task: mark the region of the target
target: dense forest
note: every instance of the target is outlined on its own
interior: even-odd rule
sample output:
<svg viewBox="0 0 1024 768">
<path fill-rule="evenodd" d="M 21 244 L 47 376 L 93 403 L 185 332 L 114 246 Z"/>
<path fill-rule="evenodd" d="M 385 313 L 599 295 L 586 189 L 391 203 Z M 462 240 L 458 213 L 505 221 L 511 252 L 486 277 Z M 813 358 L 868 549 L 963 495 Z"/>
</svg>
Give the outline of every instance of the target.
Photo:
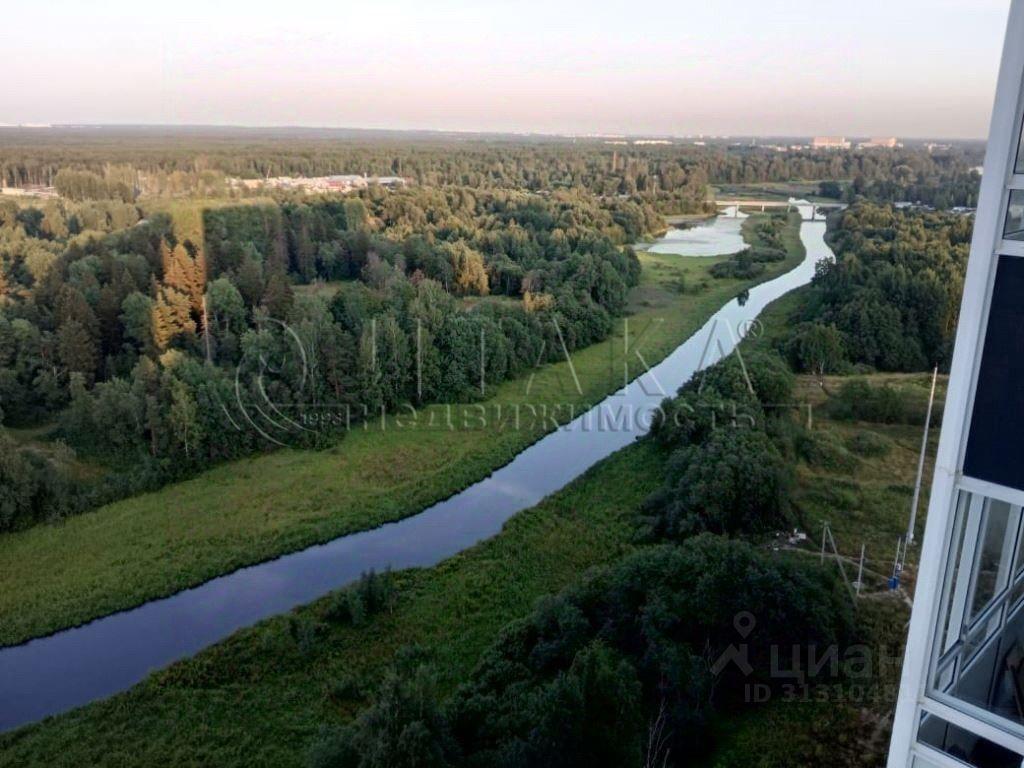
<svg viewBox="0 0 1024 768">
<path fill-rule="evenodd" d="M 821 191 L 842 197 L 926 195 L 925 189 L 956 190 L 948 203 L 971 203 L 977 180 L 965 151 L 774 152 L 755 147 L 609 146 L 594 142 L 431 141 L 374 143 L 260 138 L 250 147 L 235 137 L 182 136 L 160 140 L 128 134 L 123 141 L 84 136 L 56 143 L 0 131 L 0 169 L 6 183 L 53 182 L 62 197 L 44 201 L 0 201 L 0 414 L 7 427 L 34 427 L 62 413 L 58 435 L 74 449 L 120 469 L 81 492 L 53 455 L 0 441 L 6 475 L 18 478 L 0 516 L 0 528 L 18 527 L 162 484 L 207 465 L 279 444 L 319 444 L 325 430 L 304 428 L 307 409 L 332 409 L 343 424 L 403 405 L 462 399 L 536 364 L 603 338 L 639 276 L 639 263 L 624 245 L 665 226 L 661 212 L 703 210 L 711 182 L 746 183 L 802 178 L 844 179 Z M 799 370 L 822 370 L 857 364 L 888 370 L 912 370 L 947 362 L 970 226 L 962 216 L 908 212 L 858 202 L 840 218 L 832 236 L 839 262 L 823 266 L 785 353 Z M 398 191 L 372 187 L 347 197 L 239 197 L 225 188 L 225 175 L 311 174 L 336 172 L 398 173 L 417 183 Z M 718 277 L 751 278 L 782 257 L 780 222 L 769 217 L 757 233 L 760 245 L 714 267 Z M 301 402 L 296 411 L 270 414 L 271 428 L 238 429 L 254 406 Z M 468 296 L 488 297 L 469 308 L 459 298 Z"/>
<path fill-rule="evenodd" d="M 480 397 L 481 389 L 605 337 L 639 277 L 639 261 L 626 244 L 664 224 L 648 204 L 615 198 L 603 200 L 568 191 L 545 195 L 451 186 L 388 191 L 373 187 L 357 196 L 139 205 L 118 201 L 50 201 L 40 207 L 1 202 L 0 398 L 4 425 L 32 427 L 61 412 L 60 435 L 73 447 L 124 468 L 82 491 L 46 453 L 0 441 L 0 474 L 5 479 L 0 529 L 17 528 L 158 485 L 211 464 L 283 443 L 314 445 L 328 437 L 321 428 L 305 428 L 305 414 L 345 413 L 333 426 L 340 427 L 402 405 Z M 293 409 L 266 420 L 277 427 L 239 428 L 239 419 L 282 404 Z M 462 296 L 489 297 L 463 306 Z"/>
<path fill-rule="evenodd" d="M 422 186 L 462 186 L 547 192 L 564 188 L 581 189 L 600 196 L 638 195 L 668 214 L 701 210 L 707 195 L 707 185 L 824 180 L 823 195 L 852 200 L 861 195 L 882 202 L 906 200 L 942 207 L 976 205 L 981 147 L 956 147 L 930 152 L 922 148 L 838 151 L 802 150 L 781 153 L 769 148 L 746 145 L 609 145 L 597 140 L 528 140 L 505 137 L 362 138 L 328 139 L 311 132 L 277 135 L 270 131 L 233 132 L 198 129 L 180 132 L 55 129 L 51 132 L 0 131 L 0 178 L 6 185 L 55 184 L 77 197 L 88 195 L 122 199 L 127 187 L 146 195 L 225 195 L 225 176 L 256 179 L 272 176 L 317 176 L 335 174 L 399 175 Z M 92 179 L 71 175 L 69 171 L 90 172 Z"/>
<path fill-rule="evenodd" d="M 949 369 L 973 224 L 972 217 L 947 213 L 904 210 L 862 202 L 840 213 L 829 236 L 837 261 L 821 263 L 810 289 L 806 291 L 783 347 L 795 369 L 817 373 L 844 372 L 853 366 L 888 371 L 916 371 L 938 366 Z"/>
</svg>

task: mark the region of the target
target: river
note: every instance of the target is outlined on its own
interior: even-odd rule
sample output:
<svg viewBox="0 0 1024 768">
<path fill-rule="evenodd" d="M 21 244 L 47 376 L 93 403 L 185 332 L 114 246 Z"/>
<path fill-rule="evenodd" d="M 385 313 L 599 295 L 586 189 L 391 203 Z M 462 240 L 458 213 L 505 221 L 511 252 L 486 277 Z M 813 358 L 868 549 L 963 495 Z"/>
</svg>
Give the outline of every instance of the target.
<svg viewBox="0 0 1024 768">
<path fill-rule="evenodd" d="M 499 532 L 506 520 L 568 484 L 594 464 L 645 434 L 656 406 L 700 370 L 734 349 L 739 337 L 770 302 L 811 280 L 817 260 L 833 257 L 824 240 L 825 224 L 819 220 L 801 224 L 801 239 L 808 253 L 803 262 L 788 273 L 752 288 L 744 298 L 730 300 L 698 331 L 656 366 L 573 421 L 542 438 L 485 479 L 411 517 L 367 531 L 352 534 L 219 577 L 191 589 L 42 638 L 0 650 L 0 730 L 7 730 L 126 690 L 153 671 L 208 647 L 239 629 L 311 601 L 358 578 L 365 570 L 431 566 Z M 721 217 L 705 228 L 702 237 L 725 243 L 732 237 L 735 219 Z"/>
<path fill-rule="evenodd" d="M 725 209 L 722 216 L 696 222 L 692 225 L 680 228 L 674 227 L 670 228 L 665 235 L 645 249 L 652 253 L 702 256 L 731 255 L 743 250 L 747 247 L 741 233 L 741 225 L 748 215 L 730 208 Z"/>
</svg>

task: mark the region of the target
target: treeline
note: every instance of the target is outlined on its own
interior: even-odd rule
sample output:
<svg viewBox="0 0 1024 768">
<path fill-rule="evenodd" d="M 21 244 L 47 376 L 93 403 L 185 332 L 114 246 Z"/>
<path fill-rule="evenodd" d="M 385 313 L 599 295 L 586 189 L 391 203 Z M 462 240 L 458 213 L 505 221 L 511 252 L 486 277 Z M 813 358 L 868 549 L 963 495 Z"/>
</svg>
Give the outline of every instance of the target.
<svg viewBox="0 0 1024 768">
<path fill-rule="evenodd" d="M 906 163 L 891 168 L 891 173 L 872 178 L 861 174 L 854 176 L 849 184 L 841 184 L 833 181 L 820 183 L 819 194 L 852 203 L 862 198 L 878 203 L 909 202 L 941 209 L 956 207 L 976 207 L 980 188 L 980 175 L 976 168 L 962 163 L 940 161 L 934 168 L 926 164 L 922 166 Z"/>
<path fill-rule="evenodd" d="M 789 402 L 794 377 L 778 356 L 753 354 L 741 364 L 734 355 L 682 389 L 679 397 L 666 401 L 651 437 L 669 453 L 664 487 L 645 504 L 642 521 L 645 546 L 562 593 L 541 600 L 532 613 L 504 628 L 468 678 L 443 702 L 436 687 L 436 669 L 413 649 L 402 652 L 365 711 L 347 726 L 325 729 L 309 752 L 313 768 L 400 768 L 404 766 L 558 766 L 687 765 L 705 757 L 715 746 L 711 725 L 717 717 L 752 705 L 744 695 L 755 684 L 770 690 L 781 681 L 772 675 L 772 649 L 843 647 L 856 633 L 851 603 L 843 587 L 829 572 L 757 549 L 742 538 L 791 525 L 788 490 L 796 457 L 819 461 L 818 440 L 775 406 Z M 739 642 L 738 623 L 748 617 L 739 664 L 728 652 Z M 341 595 L 370 591 L 362 586 Z"/>
<path fill-rule="evenodd" d="M 937 205 L 974 205 L 979 177 L 971 170 L 980 164 L 980 152 L 955 148 L 938 153 L 915 149 L 823 152 L 808 150 L 783 153 L 752 146 L 612 146 L 596 141 L 545 141 L 414 139 L 375 141 L 233 135 L 196 132 L 168 135 L 127 133 L 118 140 L 60 132 L 50 136 L 0 132 L 0 177 L 10 186 L 53 183 L 61 169 L 88 172 L 106 182 L 112 174 L 123 179 L 125 168 L 139 191 L 152 196 L 223 194 L 223 176 L 259 179 L 271 176 L 318 176 L 336 174 L 401 175 L 423 186 L 466 186 L 482 189 L 514 189 L 544 192 L 559 189 L 580 189 L 599 196 L 640 196 L 664 212 L 693 212 L 703 209 L 708 184 L 745 184 L 799 180 L 849 181 L 850 195 L 863 194 L 878 200 L 915 199 Z M 117 197 L 118 188 L 97 193 Z"/>
<path fill-rule="evenodd" d="M 855 366 L 887 371 L 918 371 L 937 366 L 949 368 L 973 224 L 973 217 L 935 212 L 905 211 L 869 203 L 858 203 L 840 214 L 828 236 L 837 260 L 822 263 L 780 345 L 795 369 L 819 374 L 844 372 Z"/>
<path fill-rule="evenodd" d="M 60 508 L 40 501 L 49 492 L 40 469 L 37 483 L 25 485 L 0 518 L 0 530 L 37 521 L 42 507 L 76 509 L 156 486 L 214 463 L 280 444 L 315 445 L 363 419 L 404 405 L 480 397 L 480 390 L 605 337 L 639 277 L 639 261 L 624 245 L 663 222 L 649 206 L 564 193 L 543 197 L 523 193 L 415 189 L 393 194 L 373 190 L 355 198 L 302 199 L 154 213 L 130 228 L 109 234 L 70 235 L 71 208 L 55 207 L 51 215 L 62 217 L 64 238 L 39 228 L 29 235 L 26 208 L 5 219 L 0 237 L 26 246 L 3 250 L 4 295 L 0 311 L 0 397 L 5 425 L 30 425 L 63 411 L 60 433 L 72 446 L 122 468 Z M 509 296 L 463 309 L 458 296 Z M 343 280 L 327 291 L 301 289 L 303 283 Z M 0 447 L 5 457 L 21 450 L 6 441 Z"/>
</svg>

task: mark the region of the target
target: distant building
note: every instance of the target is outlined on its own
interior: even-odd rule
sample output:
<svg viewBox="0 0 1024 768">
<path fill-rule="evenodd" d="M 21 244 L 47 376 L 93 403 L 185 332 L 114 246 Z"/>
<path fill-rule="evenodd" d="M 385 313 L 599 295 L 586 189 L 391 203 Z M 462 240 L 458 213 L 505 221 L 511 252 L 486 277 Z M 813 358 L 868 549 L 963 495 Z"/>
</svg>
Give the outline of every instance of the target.
<svg viewBox="0 0 1024 768">
<path fill-rule="evenodd" d="M 811 144 L 812 149 L 848 149 L 852 144 L 843 137 L 813 137 Z"/>
<path fill-rule="evenodd" d="M 229 184 L 233 187 L 240 187 L 247 190 L 270 189 L 296 190 L 311 193 L 337 192 L 344 193 L 366 188 L 372 184 L 392 188 L 405 186 L 407 182 L 405 178 L 397 176 L 370 177 L 366 175 L 346 174 L 316 177 L 269 177 L 265 179 L 229 179 Z"/>
<path fill-rule="evenodd" d="M 871 149 L 872 148 L 896 148 L 899 144 L 896 137 L 886 137 L 882 138 L 871 138 L 857 145 L 861 148 Z"/>
</svg>

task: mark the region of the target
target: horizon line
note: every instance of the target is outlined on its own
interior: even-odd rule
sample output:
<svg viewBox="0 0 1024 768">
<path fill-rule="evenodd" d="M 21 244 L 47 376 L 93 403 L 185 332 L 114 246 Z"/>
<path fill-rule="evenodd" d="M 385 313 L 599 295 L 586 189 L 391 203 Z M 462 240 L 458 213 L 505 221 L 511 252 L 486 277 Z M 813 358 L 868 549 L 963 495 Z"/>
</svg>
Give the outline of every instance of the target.
<svg viewBox="0 0 1024 768">
<path fill-rule="evenodd" d="M 126 122 L 104 123 L 66 122 L 57 123 L 35 122 L 14 123 L 0 122 L 0 130 L 97 129 L 111 128 L 160 129 L 204 129 L 262 131 L 286 130 L 309 131 L 346 131 L 375 133 L 414 133 L 459 134 L 477 136 L 523 136 L 547 138 L 624 139 L 710 139 L 714 140 L 837 137 L 858 139 L 865 138 L 894 137 L 902 141 L 986 142 L 986 137 L 914 136 L 903 136 L 881 132 L 867 133 L 814 132 L 798 133 L 689 133 L 589 131 L 585 132 L 516 130 L 512 129 L 471 129 L 424 127 L 404 128 L 301 124 L 257 125 L 238 123 L 190 123 Z"/>
</svg>

